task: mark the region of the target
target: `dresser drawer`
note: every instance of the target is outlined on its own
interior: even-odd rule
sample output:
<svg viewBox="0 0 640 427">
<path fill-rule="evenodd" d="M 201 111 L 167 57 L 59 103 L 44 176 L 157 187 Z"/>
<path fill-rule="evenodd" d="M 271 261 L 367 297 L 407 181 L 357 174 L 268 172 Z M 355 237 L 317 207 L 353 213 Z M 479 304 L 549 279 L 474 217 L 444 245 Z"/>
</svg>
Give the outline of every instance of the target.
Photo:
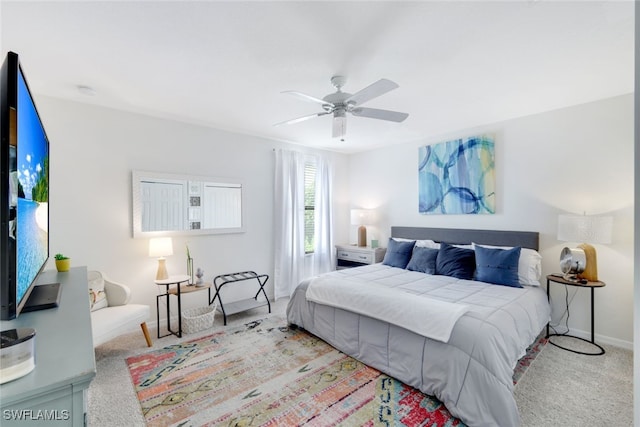
<svg viewBox="0 0 640 427">
<path fill-rule="evenodd" d="M 339 259 L 367 264 L 370 264 L 374 262 L 374 257 L 373 259 L 374 254 L 371 252 L 366 253 L 357 251 L 341 250 L 339 249 L 337 253 L 338 260 Z"/>
</svg>

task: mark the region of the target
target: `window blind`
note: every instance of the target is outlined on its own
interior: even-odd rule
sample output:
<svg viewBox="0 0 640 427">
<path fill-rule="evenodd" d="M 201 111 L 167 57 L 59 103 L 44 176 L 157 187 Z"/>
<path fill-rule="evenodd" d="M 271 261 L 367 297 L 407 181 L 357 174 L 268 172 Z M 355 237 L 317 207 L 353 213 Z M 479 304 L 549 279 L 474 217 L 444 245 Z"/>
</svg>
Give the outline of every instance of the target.
<svg viewBox="0 0 640 427">
<path fill-rule="evenodd" d="M 314 162 L 305 162 L 304 174 L 305 218 L 305 253 L 313 253 L 315 245 L 315 199 L 316 177 L 316 166 Z"/>
</svg>

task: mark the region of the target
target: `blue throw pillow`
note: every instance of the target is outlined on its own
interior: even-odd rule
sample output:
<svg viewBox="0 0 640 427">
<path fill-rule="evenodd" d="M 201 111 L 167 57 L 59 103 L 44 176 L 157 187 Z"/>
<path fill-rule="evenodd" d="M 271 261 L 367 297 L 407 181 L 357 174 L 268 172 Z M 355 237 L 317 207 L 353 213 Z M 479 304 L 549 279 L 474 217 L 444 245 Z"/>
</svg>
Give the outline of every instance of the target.
<svg viewBox="0 0 640 427">
<path fill-rule="evenodd" d="M 476 280 L 489 283 L 513 287 L 521 288 L 518 276 L 518 266 L 521 249 L 520 247 L 515 247 L 511 249 L 504 249 L 488 248 L 480 246 L 475 246 L 476 270 Z"/>
<path fill-rule="evenodd" d="M 415 241 L 397 241 L 390 237 L 389 239 L 386 252 L 382 264 L 405 269 L 411 257 Z"/>
<path fill-rule="evenodd" d="M 475 255 L 473 249 L 459 248 L 442 242 L 436 260 L 436 274 L 455 277 L 461 279 L 465 279 L 469 280 L 473 279 L 475 268 Z"/>
<path fill-rule="evenodd" d="M 436 260 L 439 250 L 434 248 L 420 247 L 414 247 L 410 261 L 406 267 L 408 270 L 417 271 L 429 274 L 435 274 L 436 264 Z"/>
</svg>

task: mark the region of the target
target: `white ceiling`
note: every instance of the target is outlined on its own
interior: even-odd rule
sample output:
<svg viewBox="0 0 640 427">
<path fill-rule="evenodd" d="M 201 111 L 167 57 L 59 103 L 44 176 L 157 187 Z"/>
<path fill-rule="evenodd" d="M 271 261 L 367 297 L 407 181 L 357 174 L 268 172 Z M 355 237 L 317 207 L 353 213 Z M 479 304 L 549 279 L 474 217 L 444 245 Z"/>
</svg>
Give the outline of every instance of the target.
<svg viewBox="0 0 640 427">
<path fill-rule="evenodd" d="M 251 2 L 67 1 L 30 2 L 1 0 L 1 50 L 18 52 L 33 93 L 39 94 L 205 125 L 212 127 L 343 152 L 356 152 L 379 146 L 418 140 L 452 131 L 633 92 L 634 4 L 630 1 L 402 2 L 255 1 Z M 367 103 L 367 107 L 397 110 L 411 114 L 402 124 L 349 116 L 345 141 L 332 139 L 330 115 L 276 128 L 272 124 L 321 111 L 321 106 L 285 95 L 281 91 L 297 90 L 320 98 L 334 91 L 329 79 L 337 73 L 349 77 L 343 91 L 353 93 L 383 77 L 399 83 L 399 88 Z M 95 89 L 95 96 L 81 95 L 76 86 L 84 84 Z"/>
</svg>

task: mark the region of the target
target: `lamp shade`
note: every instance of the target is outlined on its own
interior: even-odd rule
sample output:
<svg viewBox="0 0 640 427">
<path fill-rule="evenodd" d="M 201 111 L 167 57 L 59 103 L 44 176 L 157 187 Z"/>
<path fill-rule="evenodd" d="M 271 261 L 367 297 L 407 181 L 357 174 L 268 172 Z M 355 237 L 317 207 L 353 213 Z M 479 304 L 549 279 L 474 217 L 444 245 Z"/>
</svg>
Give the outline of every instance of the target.
<svg viewBox="0 0 640 427">
<path fill-rule="evenodd" d="M 595 243 L 608 244 L 612 242 L 612 228 L 613 218 L 609 216 L 577 215 L 573 215 L 561 214 L 558 219 L 557 239 L 562 241 L 573 242 Z"/>
<path fill-rule="evenodd" d="M 373 210 L 359 209 L 351 209 L 351 225 L 370 225 L 375 224 L 376 220 L 375 211 Z"/>
<path fill-rule="evenodd" d="M 158 258 L 173 255 L 172 239 L 169 237 L 163 237 L 161 238 L 151 238 L 149 242 L 149 257 L 156 257 Z"/>
</svg>

